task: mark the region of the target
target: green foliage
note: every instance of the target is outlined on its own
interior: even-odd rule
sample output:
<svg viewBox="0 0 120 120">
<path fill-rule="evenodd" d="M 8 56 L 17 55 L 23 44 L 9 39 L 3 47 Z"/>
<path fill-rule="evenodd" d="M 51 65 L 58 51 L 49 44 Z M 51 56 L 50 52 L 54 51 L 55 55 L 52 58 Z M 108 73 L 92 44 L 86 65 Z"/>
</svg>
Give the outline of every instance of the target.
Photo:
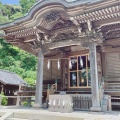
<svg viewBox="0 0 120 120">
<path fill-rule="evenodd" d="M 8 99 L 9 98 L 5 97 L 4 93 L 1 93 L 0 95 L 2 96 L 2 100 L 1 105 L 6 106 L 8 103 Z"/>
<path fill-rule="evenodd" d="M 23 14 L 20 12 L 16 12 L 16 13 L 10 16 L 10 19 L 14 20 L 15 19 L 22 17 L 23 17 Z"/>
<path fill-rule="evenodd" d="M 23 17 L 23 14 L 24 16 L 27 12 L 28 14 L 28 12 L 32 6 L 33 6 L 36 1 L 37 0 L 21 0 L 19 1 L 20 5 L 21 6 L 16 5 L 2 4 L 2 2 L 0 2 L 0 24 L 1 24 L 5 23 L 10 22 L 18 18 Z"/>
<path fill-rule="evenodd" d="M 33 85 L 35 84 L 36 76 L 36 61 L 37 61 L 36 57 L 30 54 L 25 52 L 25 51 L 18 49 L 18 48 L 11 45 L 7 43 L 2 39 L 0 39 L 0 69 L 9 70 L 9 71 L 17 73 L 19 75 L 31 85 Z M 13 21 L 13 20 L 21 17 L 28 12 L 33 5 L 36 1 L 37 0 L 20 0 L 20 6 L 16 5 L 1 4 L 3 3 L 1 1 L 0 4 L 0 24 Z"/>
<path fill-rule="evenodd" d="M 23 101 L 25 102 L 22 102 L 22 106 L 28 107 L 26 106 L 28 106 L 28 102 L 27 101 Z"/>
<path fill-rule="evenodd" d="M 24 14 L 28 13 L 29 9 L 33 6 L 36 1 L 37 0 L 20 0 L 20 5 L 22 8 L 22 13 Z"/>
<path fill-rule="evenodd" d="M 17 73 L 19 75 L 31 85 L 34 85 L 35 84 L 36 76 L 36 66 L 37 58 L 34 56 L 30 54 L 25 52 L 25 51 L 19 49 L 7 43 L 2 39 L 0 39 L 0 46 L 1 44 L 0 51 L 0 69 L 9 70 L 9 71 Z"/>
</svg>

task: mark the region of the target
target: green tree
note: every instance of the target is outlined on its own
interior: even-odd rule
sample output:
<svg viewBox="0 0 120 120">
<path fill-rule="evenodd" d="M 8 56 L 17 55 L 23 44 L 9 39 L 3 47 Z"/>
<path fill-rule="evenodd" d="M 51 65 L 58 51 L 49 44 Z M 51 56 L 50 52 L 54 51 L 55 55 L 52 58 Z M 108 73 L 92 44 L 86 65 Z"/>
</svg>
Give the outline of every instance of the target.
<svg viewBox="0 0 120 120">
<path fill-rule="evenodd" d="M 37 58 L 34 56 L 24 51 L 19 49 L 20 48 L 15 47 L 10 44 L 6 43 L 1 37 L 0 39 L 0 69 L 9 70 L 9 71 L 17 73 L 19 75 L 30 84 L 30 85 L 35 84 L 36 76 L 36 64 Z M 15 19 L 22 17 L 23 15 L 27 13 L 36 1 L 37 0 L 20 0 L 20 6 L 16 5 L 1 4 L 3 3 L 1 1 L 0 4 L 0 24 L 1 24 L 12 21 Z"/>
<path fill-rule="evenodd" d="M 35 4 L 36 0 L 20 0 L 20 5 L 22 8 L 22 13 L 24 14 L 28 13 L 28 12 L 33 5 Z"/>
<path fill-rule="evenodd" d="M 10 44 L 6 43 L 3 39 L 0 39 L 0 54 L 1 52 L 0 57 L 0 69 L 9 70 L 9 71 L 17 73 L 19 75 L 30 84 L 30 85 L 35 84 L 36 76 L 36 66 L 37 58 L 34 56 L 24 51 L 19 49 L 20 48 L 15 47 Z"/>
<path fill-rule="evenodd" d="M 23 17 L 23 14 L 20 12 L 16 12 L 16 13 L 10 16 L 10 19 L 14 20 L 15 19 L 22 17 Z"/>
<path fill-rule="evenodd" d="M 2 4 L 2 2 L 0 2 L 0 24 L 1 24 L 12 21 L 15 19 L 23 16 L 21 6 L 14 5 Z"/>
</svg>

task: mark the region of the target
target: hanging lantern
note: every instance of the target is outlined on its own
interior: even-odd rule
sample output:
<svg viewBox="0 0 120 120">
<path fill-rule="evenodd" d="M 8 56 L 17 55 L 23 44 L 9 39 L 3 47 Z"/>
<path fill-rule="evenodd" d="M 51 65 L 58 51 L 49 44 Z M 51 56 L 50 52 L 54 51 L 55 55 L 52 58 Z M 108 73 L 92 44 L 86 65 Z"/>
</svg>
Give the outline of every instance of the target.
<svg viewBox="0 0 120 120">
<path fill-rule="evenodd" d="M 60 69 L 60 63 L 59 58 L 57 63 L 58 65 L 58 69 Z"/>
<path fill-rule="evenodd" d="M 50 69 L 50 60 L 48 60 L 47 68 Z"/>
<path fill-rule="evenodd" d="M 69 68 L 72 69 L 72 64 L 70 59 L 69 62 Z"/>
<path fill-rule="evenodd" d="M 83 60 L 80 56 L 80 64 L 82 68 L 83 66 Z"/>
<path fill-rule="evenodd" d="M 9 93 L 10 95 L 10 91 L 9 89 Z"/>
</svg>

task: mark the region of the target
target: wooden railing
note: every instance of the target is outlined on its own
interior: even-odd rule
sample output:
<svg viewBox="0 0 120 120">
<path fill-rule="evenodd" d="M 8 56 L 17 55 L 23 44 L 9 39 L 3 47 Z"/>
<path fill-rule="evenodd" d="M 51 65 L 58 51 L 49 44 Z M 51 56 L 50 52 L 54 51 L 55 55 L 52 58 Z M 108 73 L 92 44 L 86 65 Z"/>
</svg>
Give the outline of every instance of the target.
<svg viewBox="0 0 120 120">
<path fill-rule="evenodd" d="M 31 101 L 32 103 L 31 98 L 35 98 L 35 96 L 4 96 L 0 95 L 0 106 L 2 102 L 3 97 L 4 98 L 12 98 L 16 99 L 16 106 L 22 105 L 21 104 L 21 99 L 23 99 L 27 98 L 27 102 L 29 107 L 31 106 Z"/>
<path fill-rule="evenodd" d="M 73 109 L 78 110 L 90 110 L 90 109 L 92 106 L 92 98 L 91 94 L 74 94 L 72 95 L 73 97 Z"/>
<path fill-rule="evenodd" d="M 49 95 L 53 95 L 57 90 L 57 83 L 53 84 L 50 88 L 48 84 L 47 95 L 47 100 L 49 100 Z"/>
<path fill-rule="evenodd" d="M 120 97 L 118 96 L 114 97 L 111 97 L 111 104 L 114 105 L 119 105 L 120 107 Z"/>
<path fill-rule="evenodd" d="M 105 90 L 116 91 L 120 91 L 120 82 L 115 82 L 117 83 L 113 82 L 115 83 L 107 83 L 106 81 L 105 86 Z"/>
<path fill-rule="evenodd" d="M 120 111 L 120 96 L 111 96 L 113 97 L 109 96 L 108 99 L 108 111 L 109 111 L 113 110 L 113 105 L 114 106 L 119 107 L 119 109 Z M 116 109 L 114 107 L 114 109 L 114 111 L 115 109 L 117 112 L 118 108 Z"/>
</svg>

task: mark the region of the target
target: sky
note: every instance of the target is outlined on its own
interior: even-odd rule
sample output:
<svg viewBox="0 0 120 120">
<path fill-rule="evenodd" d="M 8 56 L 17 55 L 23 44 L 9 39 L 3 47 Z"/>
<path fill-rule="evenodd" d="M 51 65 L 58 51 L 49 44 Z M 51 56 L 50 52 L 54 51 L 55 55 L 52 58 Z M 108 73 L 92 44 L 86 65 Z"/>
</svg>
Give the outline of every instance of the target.
<svg viewBox="0 0 120 120">
<path fill-rule="evenodd" d="M 19 4 L 19 0 L 0 0 L 4 5 L 5 3 L 8 4 L 13 4 L 18 5 Z"/>
<path fill-rule="evenodd" d="M 0 0 L 4 5 L 5 3 L 8 4 L 14 4 L 18 5 L 19 4 L 19 0 Z M 74 1 L 76 0 L 67 0 L 69 2 Z"/>
</svg>

